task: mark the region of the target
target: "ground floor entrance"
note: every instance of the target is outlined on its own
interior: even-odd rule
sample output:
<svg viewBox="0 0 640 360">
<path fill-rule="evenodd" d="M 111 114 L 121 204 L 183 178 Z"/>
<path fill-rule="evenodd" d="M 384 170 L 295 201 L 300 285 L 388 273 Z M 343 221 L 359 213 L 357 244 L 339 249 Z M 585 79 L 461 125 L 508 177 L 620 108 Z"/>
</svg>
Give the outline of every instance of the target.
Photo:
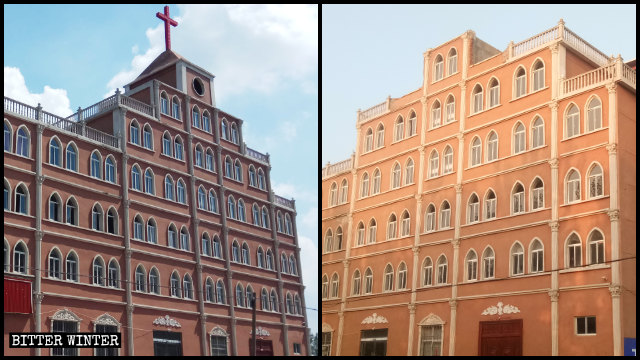
<svg viewBox="0 0 640 360">
<path fill-rule="evenodd" d="M 387 344 L 387 339 L 388 329 L 380 329 L 376 330 L 362 330 L 361 333 L 360 356 L 386 356 Z"/>
<path fill-rule="evenodd" d="M 480 322 L 478 355 L 485 356 L 522 356 L 522 319 L 508 320 Z"/>
<path fill-rule="evenodd" d="M 266 340 L 256 339 L 256 356 L 273 356 L 273 345 L 271 340 Z M 249 342 L 249 344 L 250 354 L 253 347 L 252 339 L 250 337 Z"/>
</svg>

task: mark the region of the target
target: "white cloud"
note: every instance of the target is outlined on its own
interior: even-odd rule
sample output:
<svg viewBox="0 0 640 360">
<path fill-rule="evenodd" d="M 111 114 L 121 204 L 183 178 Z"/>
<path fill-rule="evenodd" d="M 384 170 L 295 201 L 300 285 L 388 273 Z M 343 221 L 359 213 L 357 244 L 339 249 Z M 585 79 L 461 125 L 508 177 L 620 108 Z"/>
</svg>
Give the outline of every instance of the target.
<svg viewBox="0 0 640 360">
<path fill-rule="evenodd" d="M 302 216 L 302 223 L 312 228 L 316 228 L 317 230 L 318 218 L 318 207 L 314 207 L 309 209 L 309 211 Z"/>
<path fill-rule="evenodd" d="M 216 75 L 216 96 L 219 101 L 231 95 L 252 91 L 269 94 L 277 90 L 286 83 L 294 81 L 304 93 L 317 93 L 317 5 L 234 5 L 178 5 L 180 16 L 175 18 L 179 25 L 172 29 L 172 49 L 189 60 Z M 155 28 L 146 30 L 150 48 L 144 55 L 135 55 L 130 67 L 116 74 L 107 85 L 109 91 L 105 97 L 112 95 L 116 87 L 121 87 L 135 78 L 159 54 L 164 50 L 164 27 L 161 21 Z"/>
<path fill-rule="evenodd" d="M 303 236 L 299 236 L 298 239 L 301 250 L 301 254 L 300 258 L 304 285 L 306 286 L 305 293 L 305 297 L 306 307 L 318 309 L 317 303 L 318 295 L 318 249 L 314 242 L 310 238 Z M 318 311 L 307 310 L 307 314 L 309 321 L 308 327 L 310 327 L 312 332 L 317 332 L 318 316 Z"/>
<path fill-rule="evenodd" d="M 303 189 L 298 188 L 296 185 L 288 183 L 277 183 L 272 181 L 272 188 L 276 195 L 289 199 L 293 198 L 297 201 L 301 200 L 308 201 L 313 203 L 317 203 L 317 192 L 314 192 Z"/>
<path fill-rule="evenodd" d="M 73 112 L 70 107 L 70 102 L 65 89 L 58 89 L 45 85 L 43 93 L 31 93 L 27 87 L 25 80 L 19 68 L 4 66 L 4 96 L 9 97 L 16 100 L 35 107 L 40 103 L 44 111 L 60 116 L 65 117 L 71 115 Z"/>
</svg>

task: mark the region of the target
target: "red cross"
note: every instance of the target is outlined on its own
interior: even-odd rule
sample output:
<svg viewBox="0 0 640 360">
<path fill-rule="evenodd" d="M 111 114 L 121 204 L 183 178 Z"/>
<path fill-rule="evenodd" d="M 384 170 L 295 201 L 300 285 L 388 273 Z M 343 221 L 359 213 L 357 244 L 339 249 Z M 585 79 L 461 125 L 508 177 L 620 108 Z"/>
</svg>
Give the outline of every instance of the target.
<svg viewBox="0 0 640 360">
<path fill-rule="evenodd" d="M 156 14 L 157 17 L 164 21 L 165 25 L 165 38 L 166 50 L 170 50 L 171 45 L 170 36 L 170 29 L 169 25 L 176 26 L 179 24 L 174 20 L 170 18 L 169 13 L 169 7 L 165 5 L 164 10 L 164 14 L 163 14 L 159 12 Z"/>
</svg>

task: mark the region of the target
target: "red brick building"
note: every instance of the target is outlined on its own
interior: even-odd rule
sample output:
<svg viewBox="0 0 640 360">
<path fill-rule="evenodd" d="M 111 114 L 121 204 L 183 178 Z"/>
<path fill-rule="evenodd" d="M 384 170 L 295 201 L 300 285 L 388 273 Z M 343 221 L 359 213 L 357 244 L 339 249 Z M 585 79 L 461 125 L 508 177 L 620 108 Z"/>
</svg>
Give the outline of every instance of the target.
<svg viewBox="0 0 640 360">
<path fill-rule="evenodd" d="M 118 93 L 65 118 L 8 98 L 4 98 L 4 272 L 5 276 L 4 353 L 12 355 L 225 355 L 250 355 L 251 312 L 248 299 L 253 292 L 257 298 L 257 353 L 268 355 L 308 355 L 308 333 L 296 225 L 295 202 L 275 195 L 271 189 L 269 156 L 249 148 L 243 141 L 242 120 L 216 107 L 213 75 L 167 48 L 122 93 Z M 80 349 L 9 349 L 9 332 L 52 332 L 121 332 L 123 345 L 119 350 Z"/>
</svg>

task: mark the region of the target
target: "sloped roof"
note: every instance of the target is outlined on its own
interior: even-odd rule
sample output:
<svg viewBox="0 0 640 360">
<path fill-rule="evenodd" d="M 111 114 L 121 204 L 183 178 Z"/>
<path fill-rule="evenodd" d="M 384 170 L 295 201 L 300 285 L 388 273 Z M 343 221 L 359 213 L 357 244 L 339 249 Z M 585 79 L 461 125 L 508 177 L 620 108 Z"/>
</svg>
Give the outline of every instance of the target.
<svg viewBox="0 0 640 360">
<path fill-rule="evenodd" d="M 205 70 L 198 66 L 192 63 L 180 55 L 171 50 L 166 50 L 162 53 L 155 59 L 152 62 L 135 80 L 131 81 L 128 85 L 149 76 L 170 66 L 174 65 L 179 61 L 183 61 L 192 67 L 200 71 L 213 78 L 214 75 Z"/>
</svg>

